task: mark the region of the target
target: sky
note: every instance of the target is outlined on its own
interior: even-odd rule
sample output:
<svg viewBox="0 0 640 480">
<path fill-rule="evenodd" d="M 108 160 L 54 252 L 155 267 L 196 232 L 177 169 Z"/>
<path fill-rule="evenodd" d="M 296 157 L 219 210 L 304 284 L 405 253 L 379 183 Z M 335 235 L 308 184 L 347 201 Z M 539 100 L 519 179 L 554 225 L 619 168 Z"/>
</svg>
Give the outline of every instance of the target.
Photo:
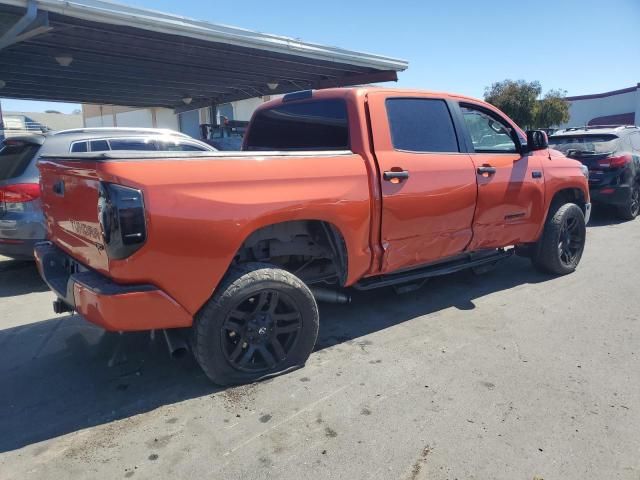
<svg viewBox="0 0 640 480">
<path fill-rule="evenodd" d="M 197 19 L 302 39 L 301 40 L 409 60 L 409 70 L 400 73 L 397 86 L 455 92 L 482 98 L 485 88 L 495 82 L 509 78 L 540 81 L 544 90 L 563 89 L 570 95 L 597 93 L 633 86 L 640 82 L 640 0 L 538 0 L 534 2 L 507 0 L 479 1 L 475 0 L 369 1 L 353 0 L 324 0 L 312 5 L 300 0 L 221 2 L 198 0 L 128 0 L 128 4 Z M 79 106 L 71 104 L 3 100 L 3 110 L 40 111 L 54 109 L 68 113 Z"/>
</svg>

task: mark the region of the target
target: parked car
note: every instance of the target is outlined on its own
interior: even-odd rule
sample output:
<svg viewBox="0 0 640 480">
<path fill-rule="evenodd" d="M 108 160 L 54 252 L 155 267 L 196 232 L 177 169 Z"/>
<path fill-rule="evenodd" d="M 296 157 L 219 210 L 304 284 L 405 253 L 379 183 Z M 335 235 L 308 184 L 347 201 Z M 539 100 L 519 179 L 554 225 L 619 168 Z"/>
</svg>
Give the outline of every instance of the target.
<svg viewBox="0 0 640 480">
<path fill-rule="evenodd" d="M 117 150 L 143 151 L 211 151 L 216 149 L 180 133 L 162 129 L 88 128 L 70 130 L 44 134 L 23 134 L 7 138 L 0 149 L 0 255 L 24 259 L 33 258 L 33 248 L 34 244 L 45 239 L 45 230 L 40 199 L 39 174 L 36 164 L 39 158 L 43 155 L 86 152 L 101 153 Z"/>
<path fill-rule="evenodd" d="M 640 128 L 636 126 L 587 126 L 589 127 L 570 128 L 558 131 L 549 138 L 550 146 L 567 156 L 578 160 L 588 167 L 590 175 L 589 181 L 591 196 L 594 204 L 606 204 L 615 206 L 621 219 L 634 220 L 640 213 Z"/>
<path fill-rule="evenodd" d="M 345 301 L 345 286 L 363 290 L 405 284 L 468 268 L 484 268 L 510 257 L 516 245 L 541 270 L 558 275 L 574 272 L 584 250 L 590 202 L 585 166 L 547 148 L 547 136 L 541 131 L 524 132 L 502 112 L 485 102 L 458 95 L 378 88 L 348 88 L 293 93 L 265 104 L 255 111 L 242 152 L 185 152 L 169 160 L 155 152 L 47 155 L 40 163 L 47 229 L 50 241 L 35 246 L 40 273 L 58 297 L 54 304 L 57 312 L 75 310 L 91 322 L 113 331 L 164 330 L 168 345 L 174 345 L 181 328 L 190 329 L 194 355 L 210 379 L 219 384 L 238 384 L 272 376 L 304 365 L 315 344 L 320 319 L 315 299 Z"/>
</svg>

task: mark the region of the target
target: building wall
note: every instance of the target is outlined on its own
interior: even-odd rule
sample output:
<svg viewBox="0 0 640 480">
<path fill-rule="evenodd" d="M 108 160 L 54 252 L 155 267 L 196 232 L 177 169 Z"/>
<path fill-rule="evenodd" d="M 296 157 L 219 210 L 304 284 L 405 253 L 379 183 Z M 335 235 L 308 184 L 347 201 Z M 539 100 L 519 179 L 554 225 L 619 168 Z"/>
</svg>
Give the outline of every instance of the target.
<svg viewBox="0 0 640 480">
<path fill-rule="evenodd" d="M 640 87 L 639 87 L 614 92 L 576 97 L 568 97 L 570 118 L 569 122 L 561 127 L 576 126 L 586 125 L 593 119 L 600 117 L 633 113 L 635 114 L 635 124 L 640 126 Z"/>
<path fill-rule="evenodd" d="M 205 123 L 213 123 L 211 117 L 209 108 L 204 108 L 177 115 L 172 109 L 160 108 L 149 108 L 143 109 L 132 107 L 105 105 L 96 105 L 84 104 L 83 109 L 84 127 L 135 127 L 166 128 L 184 132 L 197 138 L 200 136 L 199 125 Z M 257 107 L 271 97 L 266 96 L 233 102 L 220 109 L 226 112 L 234 112 L 231 119 L 236 120 L 248 121 Z"/>
</svg>

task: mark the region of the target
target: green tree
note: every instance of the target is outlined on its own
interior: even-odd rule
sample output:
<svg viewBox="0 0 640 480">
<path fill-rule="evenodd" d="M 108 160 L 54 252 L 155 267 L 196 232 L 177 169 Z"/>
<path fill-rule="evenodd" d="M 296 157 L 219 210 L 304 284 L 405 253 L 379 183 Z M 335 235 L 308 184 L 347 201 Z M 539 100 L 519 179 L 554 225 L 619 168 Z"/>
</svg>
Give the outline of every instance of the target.
<svg viewBox="0 0 640 480">
<path fill-rule="evenodd" d="M 524 80 L 512 80 L 508 79 L 503 81 L 494 83 L 485 89 L 484 99 L 504 112 L 519 125 L 524 128 L 548 128 L 568 121 L 569 117 L 568 104 L 565 99 L 566 92 L 562 90 L 550 90 L 541 98 L 542 88 L 539 81 L 528 82 Z"/>
<path fill-rule="evenodd" d="M 551 90 L 546 93 L 542 99 L 538 100 L 534 118 L 534 124 L 536 128 L 549 128 L 560 124 L 565 123 L 569 120 L 569 104 L 565 99 L 566 95 L 566 91 L 560 90 Z"/>
<path fill-rule="evenodd" d="M 536 81 L 528 82 L 521 80 L 516 81 L 508 79 L 503 81 L 493 83 L 491 87 L 485 88 L 484 99 L 504 112 L 519 125 L 524 128 L 530 128 L 534 123 L 537 100 L 541 93 L 542 89 L 540 83 Z"/>
</svg>

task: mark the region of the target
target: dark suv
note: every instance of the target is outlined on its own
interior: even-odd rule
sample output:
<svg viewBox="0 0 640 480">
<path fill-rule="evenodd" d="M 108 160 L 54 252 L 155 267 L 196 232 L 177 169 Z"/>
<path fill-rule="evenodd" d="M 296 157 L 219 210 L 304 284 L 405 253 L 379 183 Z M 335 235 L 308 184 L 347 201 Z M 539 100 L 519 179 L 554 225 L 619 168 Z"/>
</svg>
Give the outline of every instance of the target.
<svg viewBox="0 0 640 480">
<path fill-rule="evenodd" d="M 43 134 L 28 134 L 12 136 L 0 144 L 0 255 L 16 258 L 33 258 L 33 248 L 34 244 L 45 239 L 44 221 L 40 201 L 39 171 L 36 164 L 40 156 L 73 152 L 100 152 L 117 150 L 136 151 L 214 151 L 211 146 L 178 132 L 159 129 L 110 128 L 86 128 Z"/>
<path fill-rule="evenodd" d="M 549 137 L 549 146 L 560 151 L 568 157 L 581 161 L 589 170 L 590 176 L 589 180 L 591 199 L 594 204 L 607 204 L 615 206 L 621 218 L 627 220 L 634 220 L 640 213 L 640 128 L 635 126 L 589 126 L 561 130 Z"/>
</svg>

